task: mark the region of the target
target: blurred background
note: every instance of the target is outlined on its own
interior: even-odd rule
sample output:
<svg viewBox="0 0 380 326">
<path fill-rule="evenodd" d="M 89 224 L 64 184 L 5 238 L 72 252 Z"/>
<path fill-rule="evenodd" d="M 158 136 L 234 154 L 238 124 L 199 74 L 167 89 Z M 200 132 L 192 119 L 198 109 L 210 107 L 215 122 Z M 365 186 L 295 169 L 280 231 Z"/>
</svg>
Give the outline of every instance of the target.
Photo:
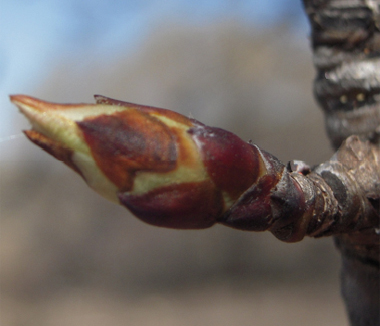
<svg viewBox="0 0 380 326">
<path fill-rule="evenodd" d="M 56 102 L 93 102 L 92 94 L 100 94 L 127 101 L 167 108 L 195 118 L 209 125 L 225 128 L 257 144 L 282 160 L 301 159 L 313 165 L 328 159 L 332 153 L 325 135 L 322 112 L 317 108 L 312 95 L 313 66 L 308 40 L 309 28 L 299 0 L 208 0 L 127 1 L 53 0 L 0 0 L 0 322 L 0 326 L 123 325 L 346 325 L 346 317 L 339 293 L 339 257 L 331 239 L 309 239 L 293 244 L 281 243 L 269 233 L 244 232 L 217 226 L 201 231 L 179 231 L 156 228 L 142 223 L 122 208 L 108 202 L 89 189 L 77 175 L 27 141 L 21 133 L 29 124 L 8 101 L 8 94 L 22 93 Z"/>
</svg>

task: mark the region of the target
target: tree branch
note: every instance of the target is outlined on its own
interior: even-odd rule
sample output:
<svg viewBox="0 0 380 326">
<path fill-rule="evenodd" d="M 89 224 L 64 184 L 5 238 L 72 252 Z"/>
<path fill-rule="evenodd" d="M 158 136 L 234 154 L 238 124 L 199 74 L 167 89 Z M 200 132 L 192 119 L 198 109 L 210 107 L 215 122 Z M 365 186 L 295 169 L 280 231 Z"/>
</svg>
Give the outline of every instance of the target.
<svg viewBox="0 0 380 326">
<path fill-rule="evenodd" d="M 355 134 L 362 139 L 372 141 L 360 152 L 379 151 L 380 131 L 380 2 L 373 0 L 303 0 L 312 28 L 312 43 L 315 67 L 317 68 L 317 75 L 314 84 L 314 93 L 325 113 L 326 127 L 332 144 L 335 149 L 348 137 Z M 338 247 L 342 253 L 342 290 L 352 325 L 380 325 L 379 268 L 380 252 L 379 223 L 372 228 L 341 234 L 335 238 Z M 356 195 L 365 196 L 374 209 L 380 214 L 379 202 L 380 192 L 380 171 L 378 158 L 371 160 L 365 155 L 359 155 L 358 158 L 364 165 L 351 174 L 352 178 L 360 188 L 356 189 Z M 349 165 L 354 161 L 348 159 L 344 164 Z M 370 219 L 371 212 L 364 219 Z"/>
<path fill-rule="evenodd" d="M 272 173 L 276 181 L 272 181 L 271 187 L 266 191 L 263 182 L 258 182 L 245 193 L 219 220 L 222 224 L 245 230 L 251 230 L 256 231 L 269 230 L 280 240 L 289 242 L 300 241 L 305 235 L 317 237 L 358 232 L 362 230 L 373 230 L 379 225 L 380 215 L 378 210 L 380 179 L 374 172 L 380 169 L 380 151 L 378 147 L 368 142 L 360 141 L 358 137 L 354 136 L 348 139 L 331 159 L 315 168 L 312 172 L 301 166 L 292 169 L 293 164 L 289 164 L 287 169 L 278 161 L 273 165 L 275 158 L 271 157 L 267 164 L 271 164 L 276 167 L 266 177 Z M 262 208 L 265 202 L 269 203 L 267 209 Z M 356 179 L 360 179 L 362 181 L 357 184 Z M 264 158 L 269 154 L 263 153 Z"/>
<path fill-rule="evenodd" d="M 336 149 L 349 136 L 355 134 L 367 139 L 378 139 L 380 131 L 380 39 L 380 5 L 378 1 L 370 0 L 304 0 L 305 11 L 308 15 L 312 30 L 311 36 L 314 59 L 314 63 L 317 70 L 317 74 L 314 84 L 314 93 L 325 113 L 327 130 L 332 144 Z"/>
</svg>

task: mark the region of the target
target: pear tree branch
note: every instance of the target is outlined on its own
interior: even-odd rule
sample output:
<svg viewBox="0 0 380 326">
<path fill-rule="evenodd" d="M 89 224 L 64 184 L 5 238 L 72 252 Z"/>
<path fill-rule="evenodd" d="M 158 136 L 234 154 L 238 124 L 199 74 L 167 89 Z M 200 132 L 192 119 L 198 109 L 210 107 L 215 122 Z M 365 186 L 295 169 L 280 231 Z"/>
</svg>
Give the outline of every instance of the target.
<svg viewBox="0 0 380 326">
<path fill-rule="evenodd" d="M 325 114 L 326 128 L 332 144 L 335 149 L 349 136 L 354 135 L 367 142 L 363 153 L 372 150 L 379 151 L 380 117 L 380 2 L 376 0 L 303 0 L 311 27 L 311 38 L 315 65 L 317 73 L 314 85 L 314 93 Z M 342 290 L 350 320 L 352 326 L 380 325 L 380 249 L 380 227 L 378 222 L 373 228 L 344 233 L 335 237 L 336 243 L 342 254 Z M 371 160 L 364 155 L 356 155 L 363 164 L 352 176 L 356 184 L 361 187 L 353 192 L 360 196 L 365 195 L 377 213 L 380 214 L 379 199 L 380 195 L 379 184 L 380 171 L 378 158 Z M 348 159 L 345 164 L 351 165 L 353 161 Z"/>
</svg>

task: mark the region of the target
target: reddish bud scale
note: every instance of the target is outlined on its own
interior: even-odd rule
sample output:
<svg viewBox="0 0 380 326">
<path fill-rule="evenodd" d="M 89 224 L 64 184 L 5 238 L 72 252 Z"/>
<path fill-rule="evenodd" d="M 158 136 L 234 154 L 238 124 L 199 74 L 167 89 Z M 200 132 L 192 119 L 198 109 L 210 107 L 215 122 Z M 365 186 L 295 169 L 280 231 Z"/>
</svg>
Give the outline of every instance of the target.
<svg viewBox="0 0 380 326">
<path fill-rule="evenodd" d="M 276 158 L 270 154 L 260 150 L 256 147 L 260 156 L 263 160 L 267 169 L 267 173 L 261 176 L 236 202 L 218 221 L 225 225 L 242 230 L 261 231 L 269 230 L 278 238 L 283 241 L 292 242 L 299 241 L 305 236 L 308 223 L 302 218 L 306 211 L 306 202 L 302 191 L 295 180 L 291 177 L 283 164 Z"/>
<path fill-rule="evenodd" d="M 100 95 L 94 95 L 97 104 L 103 104 L 115 106 L 126 107 L 135 109 L 142 112 L 146 114 L 154 113 L 157 115 L 161 115 L 166 117 L 181 124 L 191 127 L 193 124 L 194 119 L 190 119 L 174 111 L 169 110 L 165 109 L 148 106 L 117 100 Z"/>
<path fill-rule="evenodd" d="M 129 210 L 143 221 L 153 225 L 173 228 L 186 229 L 197 229 L 211 227 L 216 221 L 216 217 L 221 215 L 223 208 L 223 199 L 220 191 L 217 190 L 215 186 L 210 180 L 201 182 L 176 184 L 160 188 L 138 196 L 120 192 L 119 196 L 120 202 L 129 209 Z"/>
<path fill-rule="evenodd" d="M 236 200 L 246 190 L 255 183 L 261 170 L 260 165 L 260 160 L 257 149 L 230 132 L 219 128 L 200 125 L 189 130 L 201 153 L 203 162 L 210 177 L 219 190 L 226 191 L 232 200 Z"/>
<path fill-rule="evenodd" d="M 158 173 L 172 170 L 175 168 L 177 159 L 175 142 L 175 138 L 169 128 L 155 118 L 136 110 L 130 110 L 128 111 L 118 112 L 111 115 L 103 115 L 93 118 L 87 118 L 82 121 L 77 123 L 83 134 L 85 140 L 89 146 L 95 160 L 99 167 L 103 172 L 118 188 L 122 192 L 131 190 L 133 184 L 133 180 L 137 171 L 154 171 Z"/>
</svg>

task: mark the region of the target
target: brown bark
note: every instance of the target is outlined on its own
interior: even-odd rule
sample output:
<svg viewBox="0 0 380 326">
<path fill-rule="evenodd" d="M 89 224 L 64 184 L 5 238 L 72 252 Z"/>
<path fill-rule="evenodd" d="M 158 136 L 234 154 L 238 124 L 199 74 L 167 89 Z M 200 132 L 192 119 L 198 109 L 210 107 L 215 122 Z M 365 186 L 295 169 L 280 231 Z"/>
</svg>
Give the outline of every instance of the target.
<svg viewBox="0 0 380 326">
<path fill-rule="evenodd" d="M 362 144 L 356 154 L 341 161 L 343 164 L 350 165 L 356 161 L 359 165 L 351 175 L 359 187 L 351 193 L 366 198 L 379 217 L 380 171 L 378 158 L 371 161 L 365 154 L 371 151 L 379 152 L 380 111 L 380 3 L 376 0 L 304 0 L 304 5 L 311 24 L 311 36 L 314 59 L 317 74 L 314 84 L 315 96 L 325 113 L 326 127 L 333 147 L 337 148 L 349 135 L 358 135 L 360 139 L 368 141 Z M 336 237 L 336 243 L 342 254 L 342 292 L 352 325 L 380 325 L 379 278 L 379 221 L 376 225 L 365 230 L 349 232 Z M 334 188 L 339 188 L 338 184 L 345 179 L 336 182 L 329 177 L 325 180 Z M 339 194 L 337 200 L 343 201 Z M 322 177 L 324 172 L 319 168 Z"/>
</svg>

